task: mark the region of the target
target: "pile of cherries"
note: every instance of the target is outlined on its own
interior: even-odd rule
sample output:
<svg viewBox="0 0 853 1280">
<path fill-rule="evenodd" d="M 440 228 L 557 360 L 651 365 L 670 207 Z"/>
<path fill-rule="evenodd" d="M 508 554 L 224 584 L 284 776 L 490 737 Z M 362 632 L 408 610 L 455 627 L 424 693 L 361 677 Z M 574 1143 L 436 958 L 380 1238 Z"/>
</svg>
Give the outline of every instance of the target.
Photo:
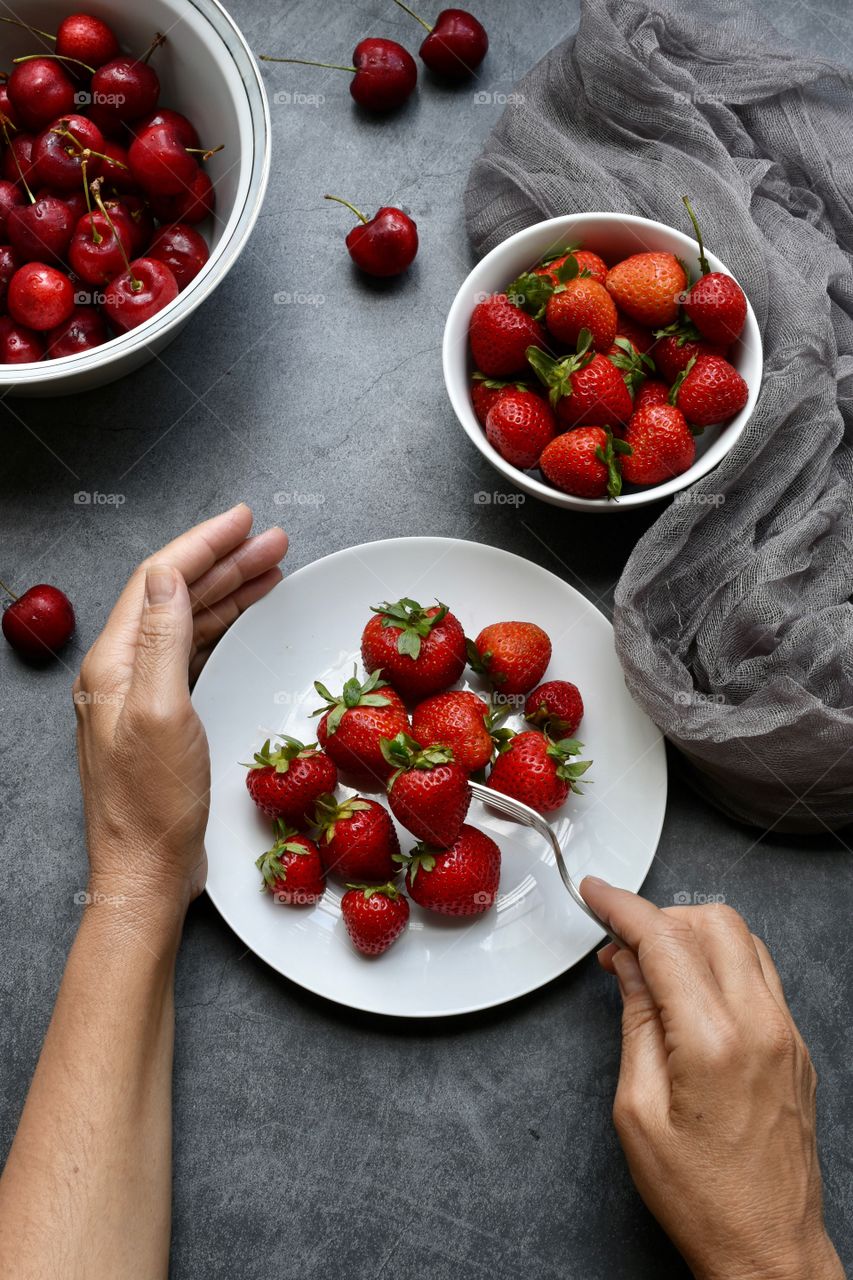
<svg viewBox="0 0 853 1280">
<path fill-rule="evenodd" d="M 160 81 L 149 60 L 165 38 L 159 35 L 141 58 L 123 54 L 113 30 L 99 18 L 83 13 L 66 17 L 55 34 L 26 27 L 42 42 L 51 41 L 54 51 L 16 58 L 12 72 L 0 84 L 0 363 L 15 364 L 69 356 L 89 350 L 148 321 L 193 280 L 209 258 L 208 246 L 196 226 L 215 211 L 215 192 L 203 163 L 215 152 L 203 150 L 194 125 L 182 114 L 159 105 Z"/>
</svg>

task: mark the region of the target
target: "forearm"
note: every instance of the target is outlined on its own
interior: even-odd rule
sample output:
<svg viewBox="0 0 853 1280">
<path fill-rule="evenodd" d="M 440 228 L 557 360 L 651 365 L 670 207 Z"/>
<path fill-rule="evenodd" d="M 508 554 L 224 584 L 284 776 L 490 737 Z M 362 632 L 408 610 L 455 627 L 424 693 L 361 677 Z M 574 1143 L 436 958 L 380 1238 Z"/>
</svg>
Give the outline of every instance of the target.
<svg viewBox="0 0 853 1280">
<path fill-rule="evenodd" d="M 171 1074 L 174 1032 L 173 979 L 182 912 L 133 900 L 99 889 L 93 891 L 68 961 L 48 1033 L 0 1185 L 0 1279 L 5 1280 L 126 1280 L 154 1280 L 167 1275 L 171 1200 Z"/>
</svg>

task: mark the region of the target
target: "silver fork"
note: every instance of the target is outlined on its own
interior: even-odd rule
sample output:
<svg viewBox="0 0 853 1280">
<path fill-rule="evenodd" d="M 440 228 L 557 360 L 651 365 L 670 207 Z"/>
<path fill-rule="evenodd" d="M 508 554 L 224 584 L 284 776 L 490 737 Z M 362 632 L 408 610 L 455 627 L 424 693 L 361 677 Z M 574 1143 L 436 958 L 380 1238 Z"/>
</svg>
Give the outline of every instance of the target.
<svg viewBox="0 0 853 1280">
<path fill-rule="evenodd" d="M 533 829 L 551 844 L 562 881 L 575 903 L 607 934 L 611 941 L 623 948 L 627 945 L 584 901 L 568 870 L 559 841 L 551 825 L 536 811 L 524 803 L 482 784 L 469 781 L 469 786 L 473 797 L 519 823 Z"/>
</svg>

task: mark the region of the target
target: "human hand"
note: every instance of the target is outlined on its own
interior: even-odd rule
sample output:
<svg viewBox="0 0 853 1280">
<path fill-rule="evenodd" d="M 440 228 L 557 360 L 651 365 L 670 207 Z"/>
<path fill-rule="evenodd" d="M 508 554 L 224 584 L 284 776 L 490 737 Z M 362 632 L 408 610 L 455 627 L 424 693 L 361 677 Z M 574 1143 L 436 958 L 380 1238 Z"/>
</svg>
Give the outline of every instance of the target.
<svg viewBox="0 0 853 1280">
<path fill-rule="evenodd" d="M 287 538 L 277 527 L 251 538 L 252 512 L 243 504 L 191 529 L 143 562 L 133 573 L 101 633 L 84 660 L 73 690 L 78 722 L 78 753 L 90 858 L 90 892 L 144 903 L 146 915 L 158 910 L 172 923 L 181 920 L 190 900 L 202 890 L 207 876 L 204 843 L 209 793 L 209 753 L 205 734 L 188 693 L 216 643 L 241 612 L 270 591 L 282 577 L 278 564 L 287 551 Z"/>
<path fill-rule="evenodd" d="M 780 978 L 767 949 L 732 908 L 716 905 L 661 910 L 639 897 L 587 876 L 580 889 L 589 906 L 625 940 L 631 951 L 609 944 L 598 954 L 602 966 L 617 977 L 623 1002 L 623 1045 L 613 1117 L 633 1178 L 643 1199 L 700 1280 L 841 1280 L 845 1275 L 823 1225 L 821 1178 L 815 1136 L 815 1071 L 785 1000 Z"/>
</svg>

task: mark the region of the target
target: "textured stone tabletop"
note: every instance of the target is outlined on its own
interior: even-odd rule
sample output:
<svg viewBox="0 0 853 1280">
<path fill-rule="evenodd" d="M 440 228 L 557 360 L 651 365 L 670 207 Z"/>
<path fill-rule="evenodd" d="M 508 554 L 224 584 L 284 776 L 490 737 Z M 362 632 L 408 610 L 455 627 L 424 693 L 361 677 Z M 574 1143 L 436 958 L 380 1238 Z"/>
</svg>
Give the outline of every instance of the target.
<svg viewBox="0 0 853 1280">
<path fill-rule="evenodd" d="M 655 512 L 593 521 L 538 504 L 476 503 L 475 494 L 500 491 L 495 475 L 463 437 L 444 396 L 439 343 L 447 307 L 470 264 L 460 201 L 469 167 L 518 77 L 576 23 L 576 5 L 559 1 L 477 0 L 493 46 L 479 83 L 454 91 L 427 85 L 401 114 L 382 123 L 356 118 L 343 74 L 280 66 L 266 70 L 274 128 L 273 177 L 257 230 L 236 268 L 162 358 L 120 383 L 72 400 L 11 402 L 1 409 L 2 577 L 58 583 L 74 600 L 80 628 L 67 665 L 79 662 L 133 564 L 180 530 L 243 498 L 255 508 L 259 525 L 280 521 L 291 534 L 290 569 L 347 545 L 402 534 L 452 535 L 507 548 L 557 572 L 607 611 L 626 555 Z M 653 1280 L 687 1273 L 634 1192 L 609 1120 L 618 1060 L 618 997 L 592 958 L 533 996 L 487 1014 L 437 1025 L 400 1025 L 351 1013 L 302 992 L 254 959 L 203 898 L 191 910 L 178 970 L 173 1274 L 177 1280 L 388 1276 L 558 1280 Z M 843 837 L 787 838 L 738 827 L 693 797 L 672 759 L 670 801 L 660 849 L 644 890 L 661 905 L 679 894 L 723 896 L 771 946 L 820 1076 L 820 1133 L 829 1225 L 847 1265 L 853 1265 L 850 1075 L 851 852 Z M 2 1148 L 8 1149 L 79 915 L 73 896 L 86 881 L 67 666 L 31 672 L 0 645 L 4 782 L 2 793 Z M 255 50 L 339 60 L 366 34 L 388 34 L 416 47 L 418 29 L 387 0 L 233 0 L 232 9 Z M 347 213 L 321 199 L 330 190 L 365 208 L 400 202 L 420 224 L 422 252 L 407 279 L 372 286 L 354 276 L 344 249 Z M 782 33 L 853 65 L 853 21 L 844 0 L 780 1 L 773 13 Z M 122 502 L 74 504 L 80 490 L 121 496 Z M 274 101 L 286 89 L 310 96 L 303 102 Z M 322 494 L 322 502 L 280 501 L 293 494 Z"/>
</svg>

